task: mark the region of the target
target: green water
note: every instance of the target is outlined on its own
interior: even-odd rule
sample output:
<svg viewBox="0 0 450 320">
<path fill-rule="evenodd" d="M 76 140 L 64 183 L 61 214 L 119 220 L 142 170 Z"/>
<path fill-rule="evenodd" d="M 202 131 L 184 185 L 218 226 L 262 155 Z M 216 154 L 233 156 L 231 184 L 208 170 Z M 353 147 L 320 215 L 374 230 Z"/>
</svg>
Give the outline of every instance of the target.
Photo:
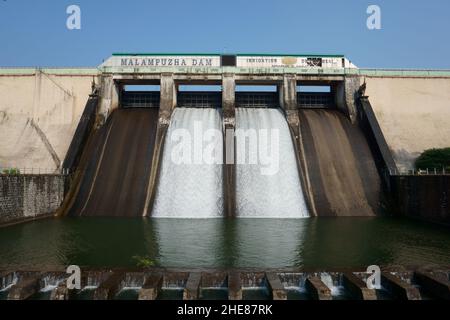
<svg viewBox="0 0 450 320">
<path fill-rule="evenodd" d="M 90 267 L 135 267 L 136 263 L 132 256 L 148 256 L 156 266 L 171 267 L 243 267 L 274 268 L 289 267 L 322 268 L 361 267 L 373 264 L 384 265 L 426 266 L 450 264 L 450 230 L 410 220 L 386 218 L 321 218 L 299 219 L 217 219 L 191 220 L 169 219 L 69 218 L 38 221 L 0 229 L 0 269 L 43 268 L 75 264 Z"/>
</svg>

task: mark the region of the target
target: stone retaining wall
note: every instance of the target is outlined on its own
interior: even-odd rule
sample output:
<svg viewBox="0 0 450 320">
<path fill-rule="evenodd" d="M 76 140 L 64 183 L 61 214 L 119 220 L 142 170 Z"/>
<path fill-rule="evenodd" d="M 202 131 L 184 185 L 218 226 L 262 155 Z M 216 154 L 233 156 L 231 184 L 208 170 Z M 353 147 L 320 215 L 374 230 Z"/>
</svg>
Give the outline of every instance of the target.
<svg viewBox="0 0 450 320">
<path fill-rule="evenodd" d="M 0 225 L 24 221 L 47 216 L 53 214 L 58 209 L 62 202 L 64 197 L 65 185 L 68 177 L 64 175 L 0 175 Z"/>
</svg>

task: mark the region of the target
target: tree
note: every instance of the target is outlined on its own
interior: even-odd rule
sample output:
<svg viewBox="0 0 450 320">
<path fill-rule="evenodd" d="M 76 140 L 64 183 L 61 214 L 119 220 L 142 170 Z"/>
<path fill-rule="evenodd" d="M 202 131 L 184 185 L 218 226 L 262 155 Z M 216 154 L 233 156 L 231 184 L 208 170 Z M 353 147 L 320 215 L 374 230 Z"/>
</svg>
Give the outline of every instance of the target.
<svg viewBox="0 0 450 320">
<path fill-rule="evenodd" d="M 450 167 L 450 148 L 434 149 L 435 148 L 426 150 L 417 158 L 415 163 L 416 169 L 420 169 L 424 170 L 429 169 L 440 169 L 444 168 L 449 171 Z"/>
</svg>

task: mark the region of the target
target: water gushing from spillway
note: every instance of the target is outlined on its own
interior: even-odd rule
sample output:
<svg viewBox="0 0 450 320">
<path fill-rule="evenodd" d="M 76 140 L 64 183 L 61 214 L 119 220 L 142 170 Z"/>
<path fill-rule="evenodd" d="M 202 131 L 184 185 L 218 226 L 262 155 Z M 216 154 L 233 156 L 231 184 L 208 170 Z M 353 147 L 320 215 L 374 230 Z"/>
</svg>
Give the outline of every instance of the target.
<svg viewBox="0 0 450 320">
<path fill-rule="evenodd" d="M 328 273 L 324 272 L 320 274 L 320 277 L 323 283 L 331 290 L 331 294 L 333 297 L 342 295 L 344 290 L 343 285 L 339 282 L 342 282 L 339 280 L 335 281 L 332 276 Z"/>
<path fill-rule="evenodd" d="M 236 154 L 237 158 L 236 173 L 236 196 L 237 216 L 253 218 L 301 218 L 309 216 L 301 186 L 293 143 L 288 125 L 284 116 L 279 109 L 247 108 L 236 108 Z M 257 137 L 257 145 L 251 141 L 250 136 Z M 256 163 L 250 159 L 259 159 Z"/>
<path fill-rule="evenodd" d="M 210 160 L 217 159 L 223 159 L 223 143 L 221 115 L 217 109 L 207 108 L 176 108 L 173 114 L 165 142 L 162 164 L 152 216 L 162 218 L 210 218 L 223 216 L 223 178 L 222 164 Z M 220 132 L 220 136 L 214 136 L 214 132 Z"/>
</svg>

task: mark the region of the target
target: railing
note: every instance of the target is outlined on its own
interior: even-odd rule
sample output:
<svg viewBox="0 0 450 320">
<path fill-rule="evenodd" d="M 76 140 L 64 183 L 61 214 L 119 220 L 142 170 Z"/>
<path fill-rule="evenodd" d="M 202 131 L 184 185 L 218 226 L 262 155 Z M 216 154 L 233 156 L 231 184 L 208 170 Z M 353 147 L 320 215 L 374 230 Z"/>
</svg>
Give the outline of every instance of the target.
<svg viewBox="0 0 450 320">
<path fill-rule="evenodd" d="M 444 175 L 450 175 L 450 168 L 433 168 L 431 169 L 422 169 L 416 170 L 418 169 L 400 170 L 389 170 L 389 174 L 392 175 L 413 176 L 423 176 Z"/>
<path fill-rule="evenodd" d="M 13 176 L 16 175 L 68 175 L 72 173 L 70 169 L 66 168 L 57 168 L 59 169 L 51 168 L 40 168 L 10 167 L 6 168 L 4 167 L 0 167 L 0 175 L 9 175 Z"/>
</svg>

